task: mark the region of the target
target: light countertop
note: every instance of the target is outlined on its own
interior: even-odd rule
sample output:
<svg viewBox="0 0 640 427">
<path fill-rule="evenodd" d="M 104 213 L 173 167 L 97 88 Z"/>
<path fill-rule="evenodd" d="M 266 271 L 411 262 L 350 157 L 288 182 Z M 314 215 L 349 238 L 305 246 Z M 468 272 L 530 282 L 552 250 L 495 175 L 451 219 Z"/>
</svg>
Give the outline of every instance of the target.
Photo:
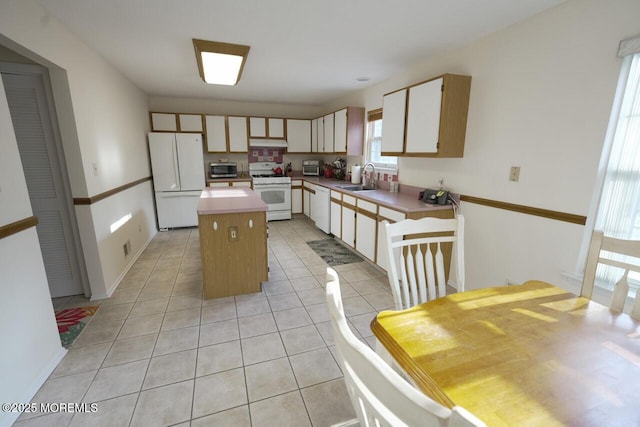
<svg viewBox="0 0 640 427">
<path fill-rule="evenodd" d="M 431 211 L 448 209 L 452 209 L 452 205 L 436 205 L 425 203 L 418 199 L 418 194 L 425 189 L 400 184 L 400 192 L 391 192 L 381 187 L 389 184 L 379 182 L 379 189 L 375 190 L 361 191 L 355 192 L 339 188 L 340 186 L 355 185 L 359 184 L 352 184 L 348 181 L 343 181 L 321 177 L 302 176 L 291 178 L 294 179 L 299 179 L 329 188 L 351 196 L 376 203 L 380 205 L 406 213 Z"/>
<path fill-rule="evenodd" d="M 250 188 L 244 187 L 212 187 L 203 189 L 197 208 L 198 215 L 220 214 L 265 211 L 267 210 L 267 204 L 255 193 Z"/>
</svg>

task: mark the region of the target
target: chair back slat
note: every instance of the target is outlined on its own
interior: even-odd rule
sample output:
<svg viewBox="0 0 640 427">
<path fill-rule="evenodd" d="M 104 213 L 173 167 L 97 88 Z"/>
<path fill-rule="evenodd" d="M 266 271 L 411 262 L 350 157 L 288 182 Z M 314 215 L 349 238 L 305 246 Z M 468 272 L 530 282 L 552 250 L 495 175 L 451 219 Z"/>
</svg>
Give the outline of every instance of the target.
<svg viewBox="0 0 640 427">
<path fill-rule="evenodd" d="M 411 299 L 411 304 L 416 304 L 418 300 L 418 289 L 416 281 L 415 271 L 414 267 L 415 263 L 413 252 L 409 247 L 407 253 L 405 264 L 405 270 L 407 274 L 407 282 L 409 286 L 409 291 Z M 408 298 L 406 301 L 409 302 Z"/>
<path fill-rule="evenodd" d="M 610 308 L 616 311 L 622 312 L 623 310 L 627 295 L 629 291 L 628 278 L 628 274 L 629 270 L 625 270 L 625 271 L 622 277 L 614 286 L 613 296 L 611 301 Z"/>
<path fill-rule="evenodd" d="M 618 239 L 605 236 L 602 231 L 596 230 L 592 233 L 582 284 L 581 296 L 591 298 L 595 287 L 597 266 L 601 264 L 623 269 L 624 273 L 614 286 L 612 298 L 609 307 L 615 311 L 622 312 L 629 294 L 629 283 L 628 276 L 630 271 L 640 272 L 640 241 Z M 635 318 L 640 320 L 640 295 L 636 295 L 630 314 Z M 630 260 L 621 256 L 632 257 Z"/>
<path fill-rule="evenodd" d="M 443 244 L 449 245 L 452 249 L 451 273 L 458 290 L 464 290 L 463 219 L 461 214 L 455 219 L 424 218 L 419 220 L 406 219 L 393 224 L 383 221 L 382 234 L 384 251 L 378 256 L 386 256 L 390 286 L 394 294 L 395 309 L 404 309 L 446 295 L 447 284 L 443 248 Z"/>
<path fill-rule="evenodd" d="M 338 276 L 334 270 L 327 268 L 326 298 L 336 347 L 337 358 L 344 376 L 344 380 L 352 405 L 362 427 L 395 427 L 430 426 L 453 427 L 483 427 L 484 423 L 463 408 L 457 406 L 451 409 L 442 406 L 409 384 L 371 349 L 354 335 L 347 323 L 344 313 Z"/>
<path fill-rule="evenodd" d="M 437 276 L 438 290 L 439 296 L 446 296 L 446 280 L 444 264 L 444 259 L 440 244 L 439 242 L 437 245 L 437 251 L 435 257 L 435 261 Z"/>
</svg>

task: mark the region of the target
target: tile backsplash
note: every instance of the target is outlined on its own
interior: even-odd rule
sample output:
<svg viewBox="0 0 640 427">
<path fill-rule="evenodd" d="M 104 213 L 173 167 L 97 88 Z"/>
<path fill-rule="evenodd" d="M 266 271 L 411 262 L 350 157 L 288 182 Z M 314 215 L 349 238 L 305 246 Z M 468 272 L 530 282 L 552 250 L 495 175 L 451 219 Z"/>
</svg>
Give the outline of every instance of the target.
<svg viewBox="0 0 640 427">
<path fill-rule="evenodd" d="M 249 163 L 264 162 L 273 162 L 282 163 L 285 150 L 284 148 L 270 148 L 250 147 L 248 154 L 248 159 Z"/>
</svg>

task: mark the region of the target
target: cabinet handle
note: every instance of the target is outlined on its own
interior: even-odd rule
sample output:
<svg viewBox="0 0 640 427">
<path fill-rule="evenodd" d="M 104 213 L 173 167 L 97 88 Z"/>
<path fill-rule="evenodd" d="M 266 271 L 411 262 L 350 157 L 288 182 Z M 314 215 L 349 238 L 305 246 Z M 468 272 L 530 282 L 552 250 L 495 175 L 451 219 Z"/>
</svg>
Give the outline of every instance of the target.
<svg viewBox="0 0 640 427">
<path fill-rule="evenodd" d="M 213 227 L 214 231 L 217 231 L 218 227 L 217 221 L 214 221 L 213 223 Z"/>
<path fill-rule="evenodd" d="M 249 228 L 252 229 L 253 227 L 253 223 L 252 219 L 249 219 L 248 225 L 249 223 Z"/>
</svg>

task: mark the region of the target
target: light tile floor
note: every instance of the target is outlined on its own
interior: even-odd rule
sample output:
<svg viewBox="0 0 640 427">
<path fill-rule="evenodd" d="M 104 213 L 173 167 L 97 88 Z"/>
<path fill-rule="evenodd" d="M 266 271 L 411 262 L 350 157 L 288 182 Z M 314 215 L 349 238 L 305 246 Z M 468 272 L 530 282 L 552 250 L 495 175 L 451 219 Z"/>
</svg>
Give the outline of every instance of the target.
<svg viewBox="0 0 640 427">
<path fill-rule="evenodd" d="M 290 221 L 269 222 L 269 256 L 270 276 L 261 293 L 203 301 L 198 229 L 184 229 L 158 233 L 130 270 L 110 299 L 102 301 L 96 314 L 34 398 L 33 402 L 97 402 L 98 412 L 92 413 L 22 414 L 15 426 L 265 426 L 327 426 L 354 418 L 335 353 L 324 293 L 326 264 L 305 242 L 328 237 L 302 216 Z M 371 346 L 375 342 L 368 324 L 378 311 L 394 307 L 385 273 L 367 261 L 333 267 L 340 273 L 345 312 L 356 335 Z M 53 300 L 56 309 L 87 304 L 81 296 Z"/>
</svg>

